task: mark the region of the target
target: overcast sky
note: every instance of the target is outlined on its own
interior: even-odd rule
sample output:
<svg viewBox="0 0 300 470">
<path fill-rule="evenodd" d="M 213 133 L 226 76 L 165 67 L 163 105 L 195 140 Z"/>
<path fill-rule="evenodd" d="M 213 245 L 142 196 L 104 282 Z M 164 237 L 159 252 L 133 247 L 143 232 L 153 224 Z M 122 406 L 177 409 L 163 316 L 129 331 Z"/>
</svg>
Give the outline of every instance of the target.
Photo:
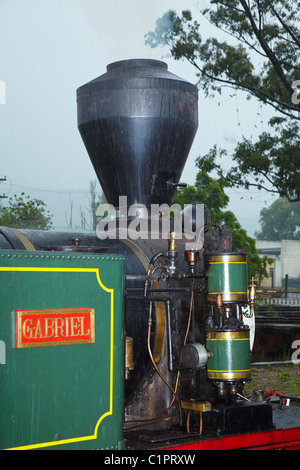
<svg viewBox="0 0 300 470">
<path fill-rule="evenodd" d="M 165 56 L 168 50 L 150 48 L 145 45 L 144 36 L 147 32 L 154 29 L 157 18 L 170 8 L 180 11 L 188 8 L 195 12 L 208 1 L 202 0 L 112 0 L 0 0 L 0 16 L 1 20 L 0 37 L 0 175 L 6 175 L 9 182 L 0 184 L 0 192 L 10 196 L 24 192 L 45 201 L 53 216 L 54 226 L 63 226 L 70 215 L 71 201 L 73 201 L 73 223 L 79 222 L 79 209 L 88 207 L 88 190 L 90 181 L 95 179 L 95 174 L 77 128 L 76 88 L 106 72 L 107 64 L 119 60 L 134 58 L 147 58 L 162 59 L 166 61 L 170 71 L 196 84 L 195 69 L 187 62 L 177 62 Z M 229 94 L 211 99 L 205 99 L 200 89 L 199 112 L 199 129 L 181 180 L 193 185 L 195 178 L 195 158 L 206 153 L 215 143 L 230 150 L 243 136 L 256 138 L 267 125 L 267 118 L 254 100 L 247 101 L 241 92 L 236 97 Z M 270 205 L 275 198 L 266 193 L 256 191 L 251 193 L 241 190 L 228 190 L 231 200 L 230 207 L 251 236 L 258 227 L 258 219 L 261 208 Z M 201 20 L 201 31 L 204 37 L 217 34 L 206 21 Z M 224 160 L 224 167 L 229 168 L 230 162 Z M 5 104 L 3 104 L 3 89 L 5 83 Z"/>
</svg>

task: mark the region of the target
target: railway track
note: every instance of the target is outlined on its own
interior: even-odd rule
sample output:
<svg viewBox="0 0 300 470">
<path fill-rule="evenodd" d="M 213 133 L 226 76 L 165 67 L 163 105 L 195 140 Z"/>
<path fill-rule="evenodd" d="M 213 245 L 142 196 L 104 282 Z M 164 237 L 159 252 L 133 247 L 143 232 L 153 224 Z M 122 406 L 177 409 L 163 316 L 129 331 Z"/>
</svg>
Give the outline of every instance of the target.
<svg viewBox="0 0 300 470">
<path fill-rule="evenodd" d="M 280 324 L 288 326 L 289 325 L 294 327 L 299 325 L 300 329 L 300 307 L 290 306 L 283 306 L 272 305 L 268 306 L 260 306 L 256 308 L 255 320 L 256 326 L 265 325 L 280 325 Z"/>
</svg>

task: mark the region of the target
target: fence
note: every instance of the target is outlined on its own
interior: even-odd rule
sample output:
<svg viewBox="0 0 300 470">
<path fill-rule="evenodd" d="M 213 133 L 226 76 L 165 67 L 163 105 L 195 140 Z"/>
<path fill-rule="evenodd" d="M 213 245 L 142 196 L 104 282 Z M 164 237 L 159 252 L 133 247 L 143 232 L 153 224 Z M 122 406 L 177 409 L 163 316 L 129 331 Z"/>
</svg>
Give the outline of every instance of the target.
<svg viewBox="0 0 300 470">
<path fill-rule="evenodd" d="M 275 297 L 277 298 L 265 299 L 266 304 L 267 303 L 273 305 L 293 306 L 300 306 L 300 298 L 283 298 Z"/>
</svg>

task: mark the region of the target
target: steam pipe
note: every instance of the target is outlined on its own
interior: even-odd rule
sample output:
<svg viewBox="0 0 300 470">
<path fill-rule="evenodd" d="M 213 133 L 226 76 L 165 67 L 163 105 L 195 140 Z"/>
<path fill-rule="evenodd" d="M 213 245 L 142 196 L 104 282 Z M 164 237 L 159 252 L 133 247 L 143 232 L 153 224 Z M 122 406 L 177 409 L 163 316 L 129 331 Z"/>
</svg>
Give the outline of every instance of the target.
<svg viewBox="0 0 300 470">
<path fill-rule="evenodd" d="M 170 299 L 169 299 L 165 301 L 166 306 L 167 326 L 167 337 L 168 355 L 169 359 L 168 363 L 169 369 L 172 373 L 173 369 L 173 350 L 172 343 L 171 324 L 171 303 Z"/>
</svg>

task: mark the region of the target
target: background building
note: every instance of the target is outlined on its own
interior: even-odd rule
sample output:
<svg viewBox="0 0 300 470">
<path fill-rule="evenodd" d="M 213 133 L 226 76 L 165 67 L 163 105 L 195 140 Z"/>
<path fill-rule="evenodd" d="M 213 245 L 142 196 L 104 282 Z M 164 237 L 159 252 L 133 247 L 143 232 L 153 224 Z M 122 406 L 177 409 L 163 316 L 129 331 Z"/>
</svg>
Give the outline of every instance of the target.
<svg viewBox="0 0 300 470">
<path fill-rule="evenodd" d="M 256 243 L 258 254 L 262 256 L 266 255 L 274 261 L 268 265 L 269 278 L 264 279 L 261 284 L 261 287 L 284 289 L 287 283 L 288 288 L 300 291 L 300 240 L 263 241 L 257 240 Z"/>
</svg>

